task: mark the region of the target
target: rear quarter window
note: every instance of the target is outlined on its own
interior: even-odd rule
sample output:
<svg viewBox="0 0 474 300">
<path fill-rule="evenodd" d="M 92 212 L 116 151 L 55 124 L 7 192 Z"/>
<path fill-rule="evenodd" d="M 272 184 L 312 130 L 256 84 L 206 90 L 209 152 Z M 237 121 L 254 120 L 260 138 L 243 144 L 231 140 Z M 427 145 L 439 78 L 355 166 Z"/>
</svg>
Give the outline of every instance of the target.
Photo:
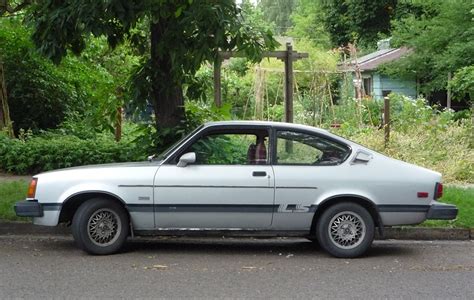
<svg viewBox="0 0 474 300">
<path fill-rule="evenodd" d="M 279 130 L 277 132 L 276 155 L 276 163 L 286 165 L 318 165 L 322 166 L 327 165 L 336 165 L 340 164 L 346 160 L 350 154 L 351 150 L 349 146 L 319 135 L 293 131 Z"/>
</svg>

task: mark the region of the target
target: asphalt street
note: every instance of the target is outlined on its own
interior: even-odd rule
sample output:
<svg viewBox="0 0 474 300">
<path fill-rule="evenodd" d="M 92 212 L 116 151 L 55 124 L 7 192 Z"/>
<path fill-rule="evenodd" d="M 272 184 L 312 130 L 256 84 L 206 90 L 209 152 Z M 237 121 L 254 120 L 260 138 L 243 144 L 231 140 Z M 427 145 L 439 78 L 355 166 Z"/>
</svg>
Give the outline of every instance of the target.
<svg viewBox="0 0 474 300">
<path fill-rule="evenodd" d="M 302 239 L 231 239 L 166 238 L 138 239 L 128 243 L 124 253 L 108 256 L 90 256 L 76 248 L 70 236 L 7 236 L 0 236 L 0 299 L 11 298 L 75 298 L 79 297 L 92 298 L 116 297 L 121 298 L 321 298 L 329 299 L 338 298 L 403 298 L 474 299 L 474 241 L 377 241 L 366 257 L 355 259 L 338 259 L 330 257 L 312 243 Z"/>
</svg>

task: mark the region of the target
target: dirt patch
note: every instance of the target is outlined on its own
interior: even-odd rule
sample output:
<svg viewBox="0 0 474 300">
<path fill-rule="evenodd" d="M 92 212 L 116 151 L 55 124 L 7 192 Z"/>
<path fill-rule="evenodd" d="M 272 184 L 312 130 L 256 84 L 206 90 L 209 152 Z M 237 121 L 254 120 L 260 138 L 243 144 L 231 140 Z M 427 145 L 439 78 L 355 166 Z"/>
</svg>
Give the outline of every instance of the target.
<svg viewBox="0 0 474 300">
<path fill-rule="evenodd" d="M 32 176 L 30 176 L 24 175 L 26 176 L 13 175 L 4 173 L 0 173 L 0 182 L 11 181 L 19 181 L 17 180 L 25 181 L 30 181 Z"/>
</svg>

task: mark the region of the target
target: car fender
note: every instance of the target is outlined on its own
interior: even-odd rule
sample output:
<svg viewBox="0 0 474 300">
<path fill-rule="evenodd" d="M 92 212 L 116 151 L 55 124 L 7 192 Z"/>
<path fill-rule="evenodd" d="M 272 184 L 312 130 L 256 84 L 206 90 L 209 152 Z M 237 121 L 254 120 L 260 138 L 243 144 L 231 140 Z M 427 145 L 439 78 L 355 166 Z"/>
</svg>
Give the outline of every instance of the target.
<svg viewBox="0 0 474 300">
<path fill-rule="evenodd" d="M 357 189 L 339 189 L 335 190 L 330 190 L 320 193 L 312 205 L 319 206 L 326 202 L 336 198 L 343 197 L 357 197 L 366 200 L 370 202 L 376 207 L 377 202 L 373 194 L 369 192 Z"/>
<path fill-rule="evenodd" d="M 87 183 L 80 183 L 72 186 L 63 192 L 59 197 L 58 203 L 59 202 L 63 204 L 70 199 L 75 196 L 80 194 L 91 193 L 102 193 L 110 195 L 120 200 L 124 205 L 125 203 L 121 196 L 117 187 L 111 184 L 100 183 L 94 182 L 89 182 Z"/>
<path fill-rule="evenodd" d="M 365 203 L 369 204 L 370 210 L 371 215 L 372 215 L 377 226 L 379 228 L 380 234 L 384 234 L 382 233 L 383 223 L 381 217 L 378 210 L 376 198 L 371 193 L 367 192 L 357 189 L 338 189 L 336 190 L 324 192 L 319 195 L 314 204 L 315 209 L 313 221 L 313 229 L 314 227 L 314 222 L 316 218 L 321 212 L 321 208 L 327 207 L 326 205 L 330 204 L 332 201 L 336 201 L 341 198 L 356 198 L 361 199 Z"/>
</svg>

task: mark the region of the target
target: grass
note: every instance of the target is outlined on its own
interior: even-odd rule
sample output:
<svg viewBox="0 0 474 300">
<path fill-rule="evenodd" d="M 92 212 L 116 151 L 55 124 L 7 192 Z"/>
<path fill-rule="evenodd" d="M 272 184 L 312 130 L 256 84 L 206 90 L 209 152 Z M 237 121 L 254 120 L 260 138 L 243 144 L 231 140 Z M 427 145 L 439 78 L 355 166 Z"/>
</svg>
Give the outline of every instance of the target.
<svg viewBox="0 0 474 300">
<path fill-rule="evenodd" d="M 474 188 L 450 187 L 446 187 L 441 201 L 447 203 L 454 204 L 458 207 L 459 211 L 457 219 L 448 221 L 435 220 L 427 221 L 420 225 L 424 227 L 466 228 L 474 228 Z M 24 199 L 27 191 L 28 182 L 19 180 L 17 181 L 12 181 L 0 182 L 0 220 L 21 220 L 26 221 L 26 218 L 20 218 L 15 215 L 13 208 L 14 203 Z"/>
<path fill-rule="evenodd" d="M 23 218 L 17 217 L 14 211 L 13 206 L 16 201 L 25 200 L 29 182 L 21 180 L 16 181 L 10 181 L 0 182 L 0 220 L 20 220 L 27 221 L 27 218 Z"/>
<path fill-rule="evenodd" d="M 441 220 L 430 220 L 425 222 L 420 225 L 426 227 L 434 227 L 457 228 L 474 228 L 474 188 L 452 187 L 445 187 L 444 196 L 439 200 L 442 202 L 456 205 L 458 209 L 458 216 L 456 220 L 449 220 L 445 221 Z"/>
</svg>

